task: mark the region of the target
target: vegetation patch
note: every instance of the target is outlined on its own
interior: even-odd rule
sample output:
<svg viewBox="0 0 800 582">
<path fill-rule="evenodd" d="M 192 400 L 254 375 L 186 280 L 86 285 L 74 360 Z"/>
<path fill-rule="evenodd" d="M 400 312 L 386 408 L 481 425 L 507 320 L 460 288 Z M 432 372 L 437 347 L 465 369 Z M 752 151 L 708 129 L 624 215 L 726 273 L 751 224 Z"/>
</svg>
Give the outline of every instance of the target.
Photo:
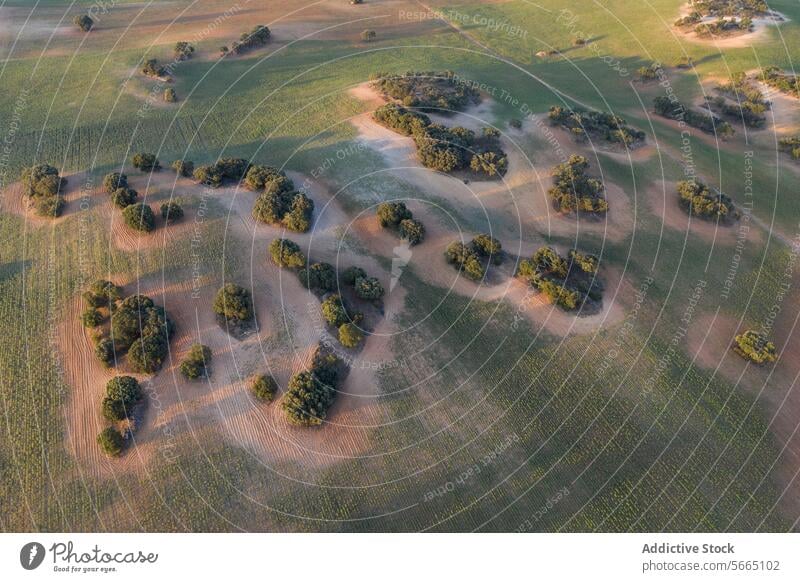
<svg viewBox="0 0 800 582">
<path fill-rule="evenodd" d="M 761 365 L 768 363 L 774 363 L 777 359 L 777 351 L 775 346 L 764 334 L 751 330 L 746 330 L 741 334 L 737 335 L 734 340 L 733 350 L 742 357 L 756 364 Z"/>
<path fill-rule="evenodd" d="M 545 295 L 550 301 L 565 310 L 593 311 L 599 308 L 602 302 L 603 285 L 597 277 L 599 265 L 597 257 L 571 249 L 566 258 L 560 256 L 556 250 L 546 245 L 535 252 L 532 258 L 521 261 L 516 276 L 522 278 Z"/>
<path fill-rule="evenodd" d="M 598 216 L 605 214 L 609 209 L 608 203 L 603 194 L 604 186 L 600 180 L 590 177 L 585 173 L 590 164 L 585 157 L 578 155 L 572 155 L 567 162 L 560 164 L 553 169 L 553 185 L 548 191 L 548 196 L 552 199 L 554 208 L 558 211 L 565 214 L 575 212 Z"/>
<path fill-rule="evenodd" d="M 53 218 L 61 215 L 66 204 L 62 192 L 66 185 L 66 179 L 60 177 L 58 169 L 47 164 L 41 164 L 26 168 L 22 172 L 23 193 L 29 200 L 38 216 Z"/>
<path fill-rule="evenodd" d="M 779 149 L 784 152 L 789 153 L 794 160 L 800 160 L 800 136 L 791 136 L 793 137 L 779 138 Z"/>
<path fill-rule="evenodd" d="M 479 280 L 483 279 L 490 264 L 500 264 L 503 259 L 503 253 L 502 246 L 499 240 L 487 234 L 478 234 L 468 245 L 456 240 L 449 244 L 445 252 L 446 261 L 472 280 Z"/>
<path fill-rule="evenodd" d="M 223 55 L 232 54 L 242 54 L 249 51 L 266 45 L 271 40 L 271 31 L 266 25 L 257 25 L 249 32 L 243 32 L 240 36 L 239 40 L 233 42 L 230 46 L 223 46 L 220 50 Z"/>
<path fill-rule="evenodd" d="M 382 228 L 389 228 L 396 232 L 401 239 L 407 241 L 410 247 L 419 244 L 424 240 L 425 234 L 425 229 L 423 223 L 413 218 L 413 214 L 406 206 L 404 202 L 385 202 L 378 205 L 376 212 L 379 223 Z"/>
<path fill-rule="evenodd" d="M 743 72 L 732 75 L 729 82 L 717 86 L 716 91 L 720 94 L 714 97 L 705 96 L 706 105 L 709 109 L 727 118 L 738 121 L 751 128 L 763 128 L 767 122 L 765 112 L 770 109 L 770 104 L 755 84 Z"/>
<path fill-rule="evenodd" d="M 654 101 L 654 109 L 655 113 L 663 117 L 677 121 L 681 121 L 704 132 L 717 136 L 724 140 L 733 136 L 735 131 L 731 124 L 712 114 L 708 114 L 695 111 L 675 99 L 671 99 L 665 96 L 659 96 Z"/>
<path fill-rule="evenodd" d="M 236 333 L 244 332 L 249 328 L 254 316 L 251 294 L 249 290 L 233 283 L 227 283 L 218 292 L 213 303 L 213 310 L 217 317 L 220 324 L 227 330 Z"/>
<path fill-rule="evenodd" d="M 186 379 L 193 380 L 210 376 L 210 366 L 212 358 L 212 353 L 210 347 L 200 344 L 193 344 L 190 348 L 186 356 L 180 365 L 180 372 Z"/>
<path fill-rule="evenodd" d="M 296 374 L 290 379 L 287 391 L 281 402 L 281 407 L 290 423 L 302 426 L 309 426 L 320 425 L 325 420 L 328 410 L 335 400 L 336 392 L 336 387 L 343 374 L 344 364 L 327 348 L 321 344 L 317 347 L 312 359 L 312 364 L 309 369 Z"/>
<path fill-rule="evenodd" d="M 254 377 L 251 382 L 251 390 L 257 399 L 264 402 L 272 402 L 274 399 L 278 391 L 278 386 L 276 380 L 270 375 L 266 374 L 262 374 Z"/>
<path fill-rule="evenodd" d="M 643 145 L 646 137 L 645 133 L 627 125 L 625 119 L 619 116 L 594 110 L 588 110 L 577 107 L 569 108 L 558 106 L 552 106 L 549 111 L 548 116 L 552 124 L 562 127 L 581 142 L 601 139 L 614 144 L 624 145 L 630 148 L 634 148 Z"/>
<path fill-rule="evenodd" d="M 101 404 L 101 411 L 104 418 L 112 424 L 102 430 L 97 439 L 98 444 L 104 452 L 110 456 L 119 456 L 124 449 L 127 442 L 141 421 L 144 400 L 141 388 L 137 380 L 130 376 L 116 376 L 109 381 L 106 386 L 106 393 Z"/>
<path fill-rule="evenodd" d="M 739 213 L 730 198 L 720 192 L 715 193 L 706 185 L 696 180 L 686 180 L 678 183 L 679 202 L 682 208 L 690 214 L 709 220 L 718 220 L 724 223 L 731 223 L 739 218 Z"/>
<path fill-rule="evenodd" d="M 446 114 L 463 109 L 470 105 L 479 103 L 481 99 L 480 94 L 471 85 L 461 82 L 455 72 L 451 71 L 435 72 L 436 71 L 420 72 L 411 71 L 400 75 L 393 75 L 385 73 L 378 73 L 372 77 L 374 85 L 386 98 L 397 100 L 407 107 L 413 107 L 423 111 L 434 111 Z"/>
<path fill-rule="evenodd" d="M 245 181 L 253 189 L 263 188 L 263 192 L 257 197 L 252 210 L 252 215 L 255 220 L 268 224 L 281 224 L 288 229 L 298 232 L 307 232 L 311 226 L 314 207 L 314 202 L 304 193 L 297 191 L 292 180 L 277 172 L 273 173 L 261 166 L 256 169 L 248 171 Z"/>
<path fill-rule="evenodd" d="M 762 69 L 759 76 L 764 83 L 794 97 L 800 97 L 800 78 L 796 75 L 782 71 L 779 67 L 771 66 Z"/>
</svg>

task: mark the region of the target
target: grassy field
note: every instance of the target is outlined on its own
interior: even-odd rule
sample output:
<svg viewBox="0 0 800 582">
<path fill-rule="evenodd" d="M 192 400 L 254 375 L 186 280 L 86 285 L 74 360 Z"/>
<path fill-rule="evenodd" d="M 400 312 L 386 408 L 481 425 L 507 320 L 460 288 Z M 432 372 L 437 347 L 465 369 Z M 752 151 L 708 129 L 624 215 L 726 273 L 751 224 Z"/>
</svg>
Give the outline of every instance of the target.
<svg viewBox="0 0 800 582">
<path fill-rule="evenodd" d="M 77 211 L 54 226 L 38 226 L 17 215 L 0 212 L 0 426 L 0 481 L 2 530 L 291 531 L 514 531 L 723 531 L 790 531 L 798 518 L 781 494 L 787 485 L 779 443 L 771 431 L 768 411 L 751 376 L 740 382 L 697 364 L 684 343 L 670 351 L 698 280 L 706 284 L 697 312 L 726 314 L 754 327 L 767 316 L 783 282 L 790 249 L 770 234 L 740 250 L 663 228 L 645 200 L 647 186 L 682 176 L 680 132 L 647 114 L 657 86 L 643 86 L 610 71 L 602 55 L 612 55 L 630 71 L 653 61 L 672 63 L 687 53 L 695 59 L 697 70 L 669 73 L 676 91 L 687 100 L 701 95 L 697 78 L 773 64 L 789 68 L 800 39 L 800 7 L 787 0 L 770 3 L 793 21 L 781 26 L 782 41 L 723 51 L 674 38 L 668 26 L 677 15 L 679 0 L 570 4 L 577 28 L 552 23 L 564 1 L 486 3 L 430 2 L 437 10 L 520 25 L 527 35 L 511 37 L 471 23 L 461 28 L 493 54 L 441 23 L 429 32 L 397 17 L 398 10 L 422 10 L 416 2 L 374 2 L 373 12 L 392 14 L 392 24 L 375 24 L 379 39 L 368 46 L 356 40 L 365 23 L 349 24 L 346 33 L 274 45 L 232 60 L 197 58 L 178 65 L 174 87 L 182 100 L 175 106 L 153 108 L 140 115 L 149 83 L 129 74 L 146 52 L 168 61 L 172 42 L 156 38 L 167 8 L 144 11 L 141 22 L 151 32 L 138 39 L 135 26 L 116 41 L 112 36 L 56 37 L 44 52 L 40 40 L 22 38 L 0 69 L 3 86 L 13 88 L 10 98 L 0 100 L 0 130 L 14 142 L 4 167 L 4 197 L 23 166 L 42 161 L 99 177 L 141 149 L 157 152 L 162 162 L 185 156 L 199 163 L 235 155 L 308 173 L 355 142 L 356 130 L 346 121 L 366 108 L 346 91 L 376 71 L 451 69 L 514 97 L 538 114 L 561 100 L 536 78 L 582 102 L 620 113 L 659 141 L 659 154 L 634 164 L 599 153 L 603 176 L 621 186 L 636 213 L 635 230 L 616 242 L 582 235 L 580 246 L 600 253 L 604 267 L 621 270 L 634 289 L 653 276 L 638 312 L 626 304 L 625 319 L 592 334 L 558 337 L 515 320 L 512 306 L 504 302 L 472 301 L 425 281 L 411 268 L 402 276 L 406 294 L 399 326 L 426 323 L 392 339 L 392 350 L 404 365 L 380 372 L 377 403 L 386 420 L 370 430 L 366 454 L 313 470 L 293 461 L 266 462 L 207 427 L 175 437 L 176 460 L 155 459 L 144 471 L 90 479 L 65 446 L 64 406 L 71 387 L 64 382 L 56 329 L 70 301 L 95 277 L 184 279 L 197 253 L 208 277 L 240 275 L 251 269 L 250 243 L 227 232 L 224 199 L 215 204 L 202 227 L 201 248 L 179 240 L 168 250 L 118 251 L 98 211 Z M 359 177 L 385 168 L 385 160 L 371 151 L 333 165 L 323 179 L 351 215 L 390 195 L 413 196 L 443 204 L 467 231 L 482 229 L 481 217 L 394 177 Z M 775 151 L 762 150 L 754 156 L 755 215 L 790 238 L 800 215 L 798 172 L 775 166 Z M 740 140 L 716 149 L 693 137 L 697 173 L 739 201 L 744 151 L 754 147 Z M 575 29 L 584 31 L 594 42 L 547 61 L 533 55 L 543 47 L 569 47 Z M 493 112 L 498 126 L 525 113 L 496 95 Z M 719 295 L 733 261 L 738 265 L 736 283 L 726 300 Z M 66 1 L 41 2 L 48 18 L 65 13 Z M 197 27 L 227 5 L 212 2 Z M 536 160 L 543 144 L 525 142 L 526 153 Z M 214 52 L 221 39 L 201 40 L 200 50 Z M 119 25 L 125 17 L 112 11 L 106 23 Z M 576 241 L 554 236 L 552 243 L 571 247 Z M 5 8 L 26 11 L 29 3 L 11 2 Z"/>
</svg>

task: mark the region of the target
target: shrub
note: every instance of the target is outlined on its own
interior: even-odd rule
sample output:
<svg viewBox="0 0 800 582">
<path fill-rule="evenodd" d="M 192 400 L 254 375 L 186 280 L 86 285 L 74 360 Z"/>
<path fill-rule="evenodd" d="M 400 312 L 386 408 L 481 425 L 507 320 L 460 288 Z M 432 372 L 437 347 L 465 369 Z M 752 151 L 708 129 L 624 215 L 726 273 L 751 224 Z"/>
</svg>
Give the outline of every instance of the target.
<svg viewBox="0 0 800 582">
<path fill-rule="evenodd" d="M 190 59 L 195 50 L 194 46 L 188 42 L 184 41 L 178 41 L 175 45 L 173 51 L 174 56 L 176 60 L 180 61 Z"/>
<path fill-rule="evenodd" d="M 124 209 L 134 204 L 138 196 L 138 192 L 131 188 L 125 186 L 114 191 L 111 195 L 112 204 L 119 208 Z"/>
<path fill-rule="evenodd" d="M 142 152 L 139 152 L 133 156 L 132 161 L 133 166 L 143 172 L 157 171 L 161 169 L 160 163 L 155 154 Z"/>
<path fill-rule="evenodd" d="M 190 349 L 186 357 L 182 362 L 180 366 L 181 374 L 188 379 L 193 380 L 210 374 L 210 365 L 212 357 L 212 352 L 207 346 L 200 344 L 193 344 Z"/>
<path fill-rule="evenodd" d="M 321 305 L 322 315 L 329 325 L 338 328 L 344 324 L 351 322 L 347 310 L 341 297 L 337 294 L 333 294 L 324 300 Z"/>
<path fill-rule="evenodd" d="M 186 177 L 192 177 L 194 170 L 194 164 L 192 161 L 184 160 L 176 160 L 172 162 L 171 167 L 179 176 Z"/>
<path fill-rule="evenodd" d="M 172 87 L 169 87 L 164 90 L 163 97 L 164 101 L 168 103 L 172 103 L 177 101 L 177 95 L 175 91 Z"/>
<path fill-rule="evenodd" d="M 108 338 L 102 338 L 97 343 L 94 350 L 95 356 L 103 363 L 105 367 L 112 367 L 115 363 L 115 355 L 114 344 L 112 340 Z"/>
<path fill-rule="evenodd" d="M 355 348 L 363 341 L 364 337 L 362 333 L 357 326 L 352 323 L 345 323 L 339 327 L 338 336 L 339 341 L 344 347 L 351 348 Z"/>
<path fill-rule="evenodd" d="M 286 239 L 274 239 L 269 246 L 269 253 L 274 263 L 280 267 L 293 268 L 303 268 L 306 264 L 306 258 L 297 244 L 290 240 Z"/>
<path fill-rule="evenodd" d="M 411 246 L 419 244 L 424 240 L 425 232 L 424 226 L 420 221 L 409 218 L 401 220 L 399 227 L 399 233 L 402 239 L 408 241 Z"/>
<path fill-rule="evenodd" d="M 153 211 L 148 205 L 141 203 L 129 205 L 123 209 L 123 217 L 127 225 L 133 229 L 144 232 L 151 232 L 155 227 L 155 217 Z"/>
<path fill-rule="evenodd" d="M 103 186 L 106 192 L 110 195 L 120 188 L 127 188 L 128 184 L 127 175 L 117 172 L 112 172 L 105 175 L 103 179 Z"/>
<path fill-rule="evenodd" d="M 37 214 L 44 217 L 56 217 L 60 216 L 65 205 L 65 201 L 61 193 L 66 184 L 66 180 L 60 177 L 57 169 L 47 164 L 42 164 L 23 169 L 22 174 L 22 182 L 25 196 L 29 197 Z"/>
<path fill-rule="evenodd" d="M 103 318 L 99 311 L 94 307 L 89 306 L 85 309 L 81 316 L 81 321 L 84 326 L 88 328 L 93 328 L 98 326 L 103 322 Z"/>
<path fill-rule="evenodd" d="M 370 42 L 376 39 L 377 35 L 375 31 L 370 29 L 367 29 L 361 32 L 361 40 L 366 42 Z"/>
<path fill-rule="evenodd" d="M 277 169 L 270 166 L 252 165 L 246 173 L 244 180 L 245 185 L 250 189 L 256 191 L 263 190 L 272 181 L 285 176 Z"/>
<path fill-rule="evenodd" d="M 302 284 L 307 288 L 311 290 L 330 291 L 336 289 L 336 273 L 334 267 L 328 263 L 314 263 L 298 272 L 298 276 Z"/>
<path fill-rule="evenodd" d="M 516 276 L 525 280 L 549 298 L 551 302 L 566 310 L 572 310 L 583 304 L 586 297 L 599 302 L 602 298 L 602 286 L 595 276 L 598 266 L 596 257 L 572 249 L 569 253 L 570 262 L 560 256 L 555 249 L 545 246 L 537 250 L 530 260 L 521 260 Z"/>
<path fill-rule="evenodd" d="M 135 372 L 146 374 L 153 374 L 161 368 L 164 360 L 168 353 L 168 347 L 166 339 L 162 334 L 154 334 L 150 335 L 145 335 L 134 341 L 131 345 L 128 352 L 128 360 L 131 367 Z"/>
<path fill-rule="evenodd" d="M 147 60 L 143 63 L 141 71 L 144 75 L 156 78 L 163 77 L 167 74 L 166 68 L 158 63 L 157 59 L 153 58 Z"/>
<path fill-rule="evenodd" d="M 377 210 L 377 216 L 380 224 L 383 228 L 390 226 L 394 227 L 399 225 L 401 221 L 412 218 L 412 213 L 408 210 L 403 202 L 385 202 L 378 205 Z"/>
<path fill-rule="evenodd" d="M 502 260 L 502 245 L 499 240 L 487 234 L 480 234 L 472 239 L 472 248 L 479 256 L 486 257 L 496 264 L 499 264 Z"/>
<path fill-rule="evenodd" d="M 211 165 L 202 165 L 193 170 L 193 176 L 194 179 L 201 184 L 215 188 L 221 186 L 223 177 L 216 167 Z"/>
<path fill-rule="evenodd" d="M 384 289 L 378 279 L 371 277 L 361 277 L 355 281 L 355 291 L 358 297 L 363 299 L 374 300 L 380 299 L 384 294 Z"/>
<path fill-rule="evenodd" d="M 741 356 L 759 365 L 766 363 L 771 363 L 777 361 L 777 353 L 775 345 L 767 339 L 765 335 L 752 330 L 748 330 L 735 337 L 734 351 Z"/>
<path fill-rule="evenodd" d="M 123 450 L 124 444 L 124 440 L 121 434 L 117 430 L 112 427 L 108 427 L 102 430 L 97 438 L 98 444 L 105 453 L 110 456 L 119 456 Z"/>
<path fill-rule="evenodd" d="M 269 182 L 264 192 L 257 198 L 252 211 L 252 215 L 255 220 L 269 224 L 281 223 L 288 229 L 300 232 L 305 232 L 310 228 L 314 205 L 313 201 L 309 198 L 305 194 L 287 189 L 293 186 L 291 181 L 282 177 Z"/>
<path fill-rule="evenodd" d="M 160 210 L 161 216 L 168 225 L 180 219 L 184 216 L 184 211 L 179 203 L 174 201 L 169 201 L 161 205 Z"/>
<path fill-rule="evenodd" d="M 87 304 L 93 307 L 101 307 L 113 304 L 121 298 L 121 289 L 110 281 L 102 280 L 95 280 L 90 286 L 82 295 Z"/>
<path fill-rule="evenodd" d="M 219 290 L 215 298 L 213 305 L 213 309 L 214 313 L 233 323 L 249 321 L 253 316 L 252 302 L 250 293 L 247 289 L 229 282 Z"/>
<path fill-rule="evenodd" d="M 351 266 L 344 270 L 341 276 L 342 282 L 347 285 L 354 286 L 359 278 L 364 278 L 367 276 L 366 272 L 362 268 L 355 266 Z"/>
<path fill-rule="evenodd" d="M 136 379 L 130 376 L 116 376 L 107 382 L 106 387 L 106 397 L 126 404 L 132 404 L 140 400 L 142 397 L 141 387 Z"/>
<path fill-rule="evenodd" d="M 89 15 L 85 14 L 83 15 L 76 15 L 73 20 L 73 22 L 80 30 L 84 32 L 88 32 L 92 29 L 94 24 L 94 21 Z"/>
<path fill-rule="evenodd" d="M 260 400 L 267 402 L 272 402 L 277 394 L 278 388 L 277 383 L 271 375 L 263 374 L 255 377 L 252 382 L 251 389 L 256 397 Z"/>
</svg>

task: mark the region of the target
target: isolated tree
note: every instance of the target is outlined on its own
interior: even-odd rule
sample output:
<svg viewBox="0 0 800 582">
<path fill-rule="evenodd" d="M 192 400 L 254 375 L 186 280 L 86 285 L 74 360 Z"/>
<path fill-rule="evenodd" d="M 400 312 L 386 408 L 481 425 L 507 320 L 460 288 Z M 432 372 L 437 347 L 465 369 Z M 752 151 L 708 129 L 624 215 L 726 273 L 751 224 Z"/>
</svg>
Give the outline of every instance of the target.
<svg viewBox="0 0 800 582">
<path fill-rule="evenodd" d="M 376 39 L 377 35 L 375 31 L 371 29 L 367 29 L 361 32 L 361 40 L 367 42 L 371 42 Z"/>
<path fill-rule="evenodd" d="M 425 232 L 424 226 L 420 221 L 410 218 L 402 220 L 399 224 L 399 232 L 401 239 L 408 241 L 409 245 L 413 246 L 419 244 L 424 240 Z"/>
<path fill-rule="evenodd" d="M 139 152 L 134 155 L 132 159 L 132 165 L 136 168 L 143 172 L 157 171 L 161 169 L 160 163 L 155 154 L 143 152 Z"/>
<path fill-rule="evenodd" d="M 194 171 L 194 162 L 187 160 L 176 160 L 172 162 L 171 167 L 179 176 L 186 177 L 191 177 Z"/>
<path fill-rule="evenodd" d="M 349 348 L 355 348 L 363 341 L 364 337 L 362 333 L 356 325 L 348 322 L 340 326 L 338 330 L 338 339 L 342 346 Z"/>
<path fill-rule="evenodd" d="M 371 277 L 361 277 L 355 281 L 355 291 L 358 296 L 363 299 L 374 300 L 380 299 L 384 294 L 384 289 L 378 279 Z"/>
<path fill-rule="evenodd" d="M 210 348 L 201 344 L 193 344 L 180 366 L 181 374 L 188 379 L 193 380 L 202 377 L 207 377 L 210 373 L 210 365 L 212 357 L 212 353 Z"/>
<path fill-rule="evenodd" d="M 228 283 L 219 290 L 215 298 L 213 305 L 213 312 L 231 323 L 236 323 L 245 322 L 251 320 L 253 316 L 252 302 L 250 293 L 247 289 L 232 283 Z"/>
<path fill-rule="evenodd" d="M 306 264 L 306 258 L 297 244 L 290 240 L 278 238 L 272 241 L 269 246 L 269 253 L 274 263 L 281 267 L 302 269 Z"/>
<path fill-rule="evenodd" d="M 112 172 L 105 175 L 103 179 L 103 186 L 105 191 L 110 195 L 119 188 L 128 188 L 128 180 L 127 175 L 119 172 Z"/>
<path fill-rule="evenodd" d="M 147 204 L 138 203 L 129 205 L 123 209 L 123 218 L 128 226 L 133 229 L 144 232 L 151 232 L 155 227 L 155 217 L 151 208 Z"/>
<path fill-rule="evenodd" d="M 175 45 L 173 51 L 174 56 L 176 60 L 181 61 L 189 59 L 195 51 L 195 47 L 188 42 L 184 41 L 178 41 Z"/>
<path fill-rule="evenodd" d="M 115 190 L 111 195 L 112 204 L 119 208 L 124 209 L 135 203 L 139 193 L 134 189 L 127 187 L 122 187 Z"/>
<path fill-rule="evenodd" d="M 125 441 L 119 431 L 112 427 L 107 427 L 98 435 L 97 440 L 98 444 L 104 452 L 110 456 L 119 456 L 123 449 Z"/>
<path fill-rule="evenodd" d="M 111 399 L 120 401 L 126 404 L 132 404 L 140 400 L 142 396 L 141 388 L 137 380 L 130 376 L 116 376 L 107 382 L 106 387 L 106 396 Z"/>
<path fill-rule="evenodd" d="M 165 102 L 172 103 L 177 101 L 177 95 L 173 87 L 169 87 L 164 90 L 163 98 Z"/>
<path fill-rule="evenodd" d="M 181 219 L 184 214 L 182 207 L 177 201 L 169 201 L 162 204 L 160 208 L 160 213 L 166 224 L 171 224 Z"/>
<path fill-rule="evenodd" d="M 276 380 L 270 375 L 264 373 L 253 378 L 251 385 L 251 389 L 254 395 L 260 400 L 266 402 L 272 402 L 277 394 L 278 388 Z"/>
<path fill-rule="evenodd" d="M 87 14 L 82 15 L 76 15 L 73 20 L 73 22 L 80 30 L 84 32 L 88 32 L 92 29 L 94 25 L 94 20 Z"/>
</svg>

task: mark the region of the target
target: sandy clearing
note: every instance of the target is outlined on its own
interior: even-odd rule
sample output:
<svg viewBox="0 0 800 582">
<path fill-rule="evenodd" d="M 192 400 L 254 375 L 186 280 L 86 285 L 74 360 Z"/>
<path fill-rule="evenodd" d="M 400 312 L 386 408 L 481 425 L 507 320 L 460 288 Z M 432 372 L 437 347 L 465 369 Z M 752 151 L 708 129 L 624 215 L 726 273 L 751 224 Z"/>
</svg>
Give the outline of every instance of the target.
<svg viewBox="0 0 800 582">
<path fill-rule="evenodd" d="M 786 16 L 774 10 L 771 10 L 772 15 L 752 19 L 753 26 L 751 31 L 739 34 L 706 38 L 698 36 L 694 31 L 694 25 L 685 29 L 673 26 L 674 34 L 695 43 L 712 45 L 717 48 L 723 49 L 748 47 L 769 40 L 769 30 L 771 26 L 778 26 L 790 20 Z M 687 16 L 692 10 L 690 4 L 685 4 L 681 6 L 679 17 Z M 715 22 L 717 17 L 704 17 L 701 22 Z"/>
</svg>

